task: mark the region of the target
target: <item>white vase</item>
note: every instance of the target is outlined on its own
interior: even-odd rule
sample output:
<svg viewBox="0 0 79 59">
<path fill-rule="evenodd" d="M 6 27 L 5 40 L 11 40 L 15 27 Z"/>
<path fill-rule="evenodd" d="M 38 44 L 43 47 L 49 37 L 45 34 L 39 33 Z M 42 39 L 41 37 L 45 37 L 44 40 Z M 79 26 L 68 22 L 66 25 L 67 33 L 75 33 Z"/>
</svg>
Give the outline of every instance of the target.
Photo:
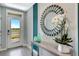
<svg viewBox="0 0 79 59">
<path fill-rule="evenodd" d="M 59 44 L 58 47 L 58 51 L 61 53 L 70 53 L 70 47 L 65 45 Z"/>
</svg>

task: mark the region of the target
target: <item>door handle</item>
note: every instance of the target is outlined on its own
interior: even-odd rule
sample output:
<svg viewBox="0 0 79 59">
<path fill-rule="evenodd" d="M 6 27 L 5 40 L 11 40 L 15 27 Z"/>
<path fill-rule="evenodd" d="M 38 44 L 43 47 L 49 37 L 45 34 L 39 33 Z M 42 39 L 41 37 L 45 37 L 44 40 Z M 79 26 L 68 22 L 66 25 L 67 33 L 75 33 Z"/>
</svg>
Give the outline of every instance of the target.
<svg viewBox="0 0 79 59">
<path fill-rule="evenodd" d="M 10 30 L 7 30 L 8 34 L 9 36 L 10 34 Z"/>
</svg>

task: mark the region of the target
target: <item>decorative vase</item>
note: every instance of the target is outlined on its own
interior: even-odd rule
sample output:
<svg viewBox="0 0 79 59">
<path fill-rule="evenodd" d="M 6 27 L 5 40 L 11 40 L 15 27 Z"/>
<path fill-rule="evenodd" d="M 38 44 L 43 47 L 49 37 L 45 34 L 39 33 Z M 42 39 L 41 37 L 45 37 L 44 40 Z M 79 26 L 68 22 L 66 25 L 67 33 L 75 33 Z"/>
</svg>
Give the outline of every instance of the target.
<svg viewBox="0 0 79 59">
<path fill-rule="evenodd" d="M 58 47 L 58 51 L 61 53 L 70 53 L 70 47 L 66 45 L 59 44 Z"/>
</svg>

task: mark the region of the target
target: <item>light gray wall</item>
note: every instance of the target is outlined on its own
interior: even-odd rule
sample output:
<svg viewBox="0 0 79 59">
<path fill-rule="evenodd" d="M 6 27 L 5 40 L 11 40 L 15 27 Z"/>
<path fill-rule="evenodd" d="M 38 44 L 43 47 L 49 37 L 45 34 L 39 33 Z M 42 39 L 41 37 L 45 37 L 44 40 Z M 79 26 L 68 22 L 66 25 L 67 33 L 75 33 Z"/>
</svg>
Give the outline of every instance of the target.
<svg viewBox="0 0 79 59">
<path fill-rule="evenodd" d="M 67 16 L 70 24 L 71 24 L 70 29 L 69 29 L 69 35 L 70 35 L 70 37 L 73 39 L 73 43 L 72 44 L 74 46 L 74 50 L 76 50 L 74 51 L 76 54 L 77 55 L 78 50 L 77 50 L 78 48 L 77 48 L 78 46 L 77 46 L 78 44 L 77 44 L 78 43 L 78 30 L 77 30 L 78 28 L 77 28 L 77 24 L 79 24 L 77 23 L 77 4 L 73 4 L 73 3 L 68 4 L 68 3 L 66 4 L 64 3 L 64 4 L 61 3 L 61 4 L 57 4 L 57 5 L 60 5 L 62 8 L 64 8 L 65 11 L 67 11 Z M 40 25 L 41 16 L 44 10 L 49 6 L 52 5 L 53 3 L 52 4 L 49 4 L 49 3 L 40 3 L 38 4 L 38 33 L 40 33 L 43 36 L 44 39 L 42 40 L 52 44 L 52 45 L 58 45 L 52 40 L 52 37 L 49 37 L 44 34 L 42 31 Z M 52 43 L 53 43 L 53 44 Z"/>
<path fill-rule="evenodd" d="M 28 47 L 31 47 L 31 40 L 33 40 L 33 7 L 31 7 L 26 13 L 25 15 L 26 19 L 24 21 L 24 32 L 25 44 L 27 44 Z"/>
<path fill-rule="evenodd" d="M 0 7 L 1 9 L 1 27 L 2 31 L 1 36 L 2 34 L 1 41 L 1 49 L 5 49 L 6 47 L 6 8 L 2 7 Z"/>
</svg>

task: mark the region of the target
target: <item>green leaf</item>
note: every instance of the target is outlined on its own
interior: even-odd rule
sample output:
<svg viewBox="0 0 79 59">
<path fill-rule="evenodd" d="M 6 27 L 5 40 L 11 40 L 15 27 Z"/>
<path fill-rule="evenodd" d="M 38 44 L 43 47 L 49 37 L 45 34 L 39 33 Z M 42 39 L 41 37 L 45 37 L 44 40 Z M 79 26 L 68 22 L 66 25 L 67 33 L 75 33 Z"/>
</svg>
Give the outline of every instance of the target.
<svg viewBox="0 0 79 59">
<path fill-rule="evenodd" d="M 70 44 L 67 44 L 72 42 L 74 41 L 70 39 L 72 38 L 68 38 L 68 34 L 64 34 L 61 38 L 57 38 L 53 39 L 56 40 L 54 41 L 60 44 L 66 45 L 72 47 Z"/>
</svg>

